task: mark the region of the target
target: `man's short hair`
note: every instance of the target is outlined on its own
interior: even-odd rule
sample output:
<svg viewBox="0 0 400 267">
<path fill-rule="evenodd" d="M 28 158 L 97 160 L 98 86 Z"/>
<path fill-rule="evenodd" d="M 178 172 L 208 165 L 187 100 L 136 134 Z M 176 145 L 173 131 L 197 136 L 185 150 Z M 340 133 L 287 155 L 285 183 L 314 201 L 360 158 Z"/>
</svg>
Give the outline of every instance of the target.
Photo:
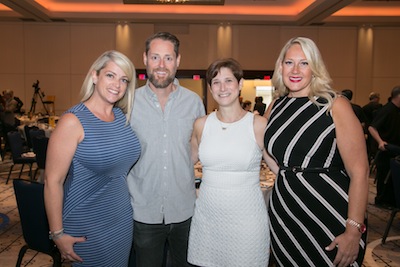
<svg viewBox="0 0 400 267">
<path fill-rule="evenodd" d="M 392 89 L 391 96 L 393 98 L 399 95 L 400 95 L 400 85 L 396 86 Z"/>
<path fill-rule="evenodd" d="M 341 94 L 344 96 L 350 101 L 352 100 L 353 94 L 352 90 L 348 89 L 343 89 L 345 90 L 342 90 Z"/>
<path fill-rule="evenodd" d="M 375 99 L 379 99 L 380 98 L 380 94 L 375 92 L 371 92 L 369 96 L 369 100 L 371 101 Z"/>
</svg>

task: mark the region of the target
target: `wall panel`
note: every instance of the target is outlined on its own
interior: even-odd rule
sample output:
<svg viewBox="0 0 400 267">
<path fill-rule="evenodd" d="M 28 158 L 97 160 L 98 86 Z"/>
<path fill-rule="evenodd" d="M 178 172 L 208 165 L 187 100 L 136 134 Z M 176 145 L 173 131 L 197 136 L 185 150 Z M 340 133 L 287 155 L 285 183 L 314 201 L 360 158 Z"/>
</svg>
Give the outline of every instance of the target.
<svg viewBox="0 0 400 267">
<path fill-rule="evenodd" d="M 130 46 L 130 51 L 120 51 L 125 53 L 132 61 L 137 69 L 144 69 L 145 67 L 143 61 L 143 54 L 145 51 L 145 43 L 146 39 L 154 33 L 154 24 L 130 24 L 131 34 L 131 38 L 129 42 Z M 121 42 L 117 39 L 117 46 Z"/>
<path fill-rule="evenodd" d="M 309 38 L 315 41 L 318 46 L 319 36 L 319 34 L 318 27 L 294 27 L 284 26 L 286 27 L 281 27 L 280 36 L 277 40 L 279 43 L 279 48 L 280 46 L 278 53 L 279 53 L 281 49 L 291 38 L 300 36 Z"/>
<path fill-rule="evenodd" d="M 70 41 L 68 45 L 72 51 L 70 56 L 71 64 L 71 69 L 67 71 L 67 73 L 78 74 L 86 74 L 89 68 L 97 57 L 107 50 L 115 49 L 116 43 L 115 30 L 117 25 L 111 24 L 72 24 L 70 27 Z"/>
<path fill-rule="evenodd" d="M 24 32 L 23 24 L 9 23 L 0 23 L 0 34 L 1 38 L 0 47 L 0 74 L 11 73 L 22 73 L 24 69 L 24 62 L 25 58 L 24 53 L 24 45 L 25 45 L 23 32 Z"/>
<path fill-rule="evenodd" d="M 244 69 L 253 70 L 270 70 L 274 68 L 274 64 L 281 48 L 276 40 L 279 40 L 279 27 L 269 26 L 263 26 L 257 25 L 255 26 L 247 25 L 238 26 L 234 26 L 234 36 L 232 45 L 234 53 L 233 55 L 241 64 Z"/>
<path fill-rule="evenodd" d="M 319 48 L 325 63 L 333 81 L 333 86 L 336 90 L 340 91 L 344 89 L 351 89 L 353 92 L 353 102 L 357 102 L 358 98 L 358 94 L 355 81 L 356 75 L 357 49 L 357 28 L 341 28 L 330 28 L 323 30 L 319 30 L 318 46 Z"/>
<path fill-rule="evenodd" d="M 180 48 L 181 58 L 179 69 L 203 69 L 207 68 L 210 62 L 208 62 L 207 54 L 209 49 L 208 33 L 209 27 L 206 25 L 190 25 L 188 34 L 182 33 L 184 34 L 178 33 L 176 35 L 179 39 L 181 44 Z"/>
<path fill-rule="evenodd" d="M 24 38 L 25 60 L 25 72 L 32 74 L 54 74 L 69 73 L 71 68 L 71 49 L 70 26 L 62 24 L 47 24 L 42 23 L 38 24 L 26 24 L 24 28 Z M 75 54 L 78 51 L 74 51 Z"/>
<path fill-rule="evenodd" d="M 386 103 L 387 99 L 390 95 L 392 88 L 397 85 L 400 85 L 400 69 L 399 65 L 400 59 L 400 51 L 399 47 L 400 41 L 400 28 L 372 28 L 374 35 L 374 42 L 372 60 L 372 86 L 371 90 L 381 93 L 381 103 Z"/>
<path fill-rule="evenodd" d="M 368 93 L 373 89 L 381 93 L 382 100 L 386 99 L 394 85 L 400 83 L 400 75 L 398 65 L 400 54 L 398 47 L 400 40 L 400 28 L 373 28 L 374 36 L 371 53 L 359 53 L 359 49 L 363 47 L 363 43 L 359 43 L 359 29 L 352 27 L 300 27 L 253 25 L 229 25 L 231 34 L 223 40 L 218 39 L 219 25 L 168 25 L 168 29 L 177 35 L 181 42 L 182 61 L 179 69 L 205 70 L 211 62 L 221 55 L 230 55 L 238 60 L 246 70 L 272 70 L 279 52 L 284 44 L 293 36 L 305 36 L 314 39 L 319 47 L 333 79 L 335 88 L 340 89 L 347 87 L 354 90 L 357 104 L 365 104 Z M 127 30 L 115 24 L 99 24 L 41 23 L 21 22 L 9 23 L 1 22 L 0 29 L 2 40 L 0 47 L 0 59 L 2 63 L 0 67 L 0 91 L 8 88 L 12 89 L 21 97 L 25 104 L 25 108 L 29 110 L 33 91 L 32 85 L 38 78 L 41 87 L 46 94 L 55 94 L 58 115 L 79 101 L 79 91 L 84 77 L 93 61 L 105 50 L 116 49 L 126 54 L 134 63 L 137 69 L 144 69 L 142 55 L 145 49 L 145 40 L 157 30 L 163 29 L 162 25 L 144 24 L 126 24 Z M 373 81 L 366 84 L 359 83 L 365 80 L 365 75 Z M 365 66 L 364 62 L 373 62 L 364 71 L 360 68 Z M 373 71 L 368 75 L 369 68 Z"/>
</svg>

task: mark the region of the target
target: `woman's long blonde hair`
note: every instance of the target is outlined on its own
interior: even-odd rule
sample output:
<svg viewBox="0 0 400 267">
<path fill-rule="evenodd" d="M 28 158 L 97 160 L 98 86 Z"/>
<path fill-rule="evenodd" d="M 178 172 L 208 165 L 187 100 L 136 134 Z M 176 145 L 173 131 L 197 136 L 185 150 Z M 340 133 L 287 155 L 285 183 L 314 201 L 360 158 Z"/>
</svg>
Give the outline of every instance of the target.
<svg viewBox="0 0 400 267">
<path fill-rule="evenodd" d="M 127 122 L 130 120 L 133 102 L 134 97 L 134 93 L 136 86 L 136 71 L 134 66 L 132 62 L 123 54 L 115 50 L 111 50 L 104 53 L 94 62 L 90 68 L 82 85 L 80 95 L 81 93 L 81 102 L 84 102 L 89 99 L 92 95 L 95 87 L 92 76 L 92 72 L 95 70 L 98 76 L 101 70 L 111 61 L 121 68 L 127 77 L 129 81 L 126 91 L 124 95 L 119 101 L 115 103 L 115 106 L 120 108 L 125 113 L 127 118 Z"/>
<path fill-rule="evenodd" d="M 318 48 L 315 43 L 311 39 L 304 37 L 294 37 L 288 41 L 282 49 L 276 62 L 275 69 L 272 79 L 272 83 L 276 90 L 274 95 L 277 97 L 281 97 L 286 95 L 290 92 L 283 81 L 281 69 L 288 49 L 295 44 L 300 45 L 305 55 L 313 75 L 310 85 L 309 99 L 317 105 L 328 105 L 328 111 L 332 108 L 333 100 L 337 97 L 337 93 L 331 87 L 332 80 L 323 61 L 322 57 Z M 316 101 L 316 97 L 320 97 L 326 99 L 327 103 L 326 104 L 322 104 Z"/>
</svg>

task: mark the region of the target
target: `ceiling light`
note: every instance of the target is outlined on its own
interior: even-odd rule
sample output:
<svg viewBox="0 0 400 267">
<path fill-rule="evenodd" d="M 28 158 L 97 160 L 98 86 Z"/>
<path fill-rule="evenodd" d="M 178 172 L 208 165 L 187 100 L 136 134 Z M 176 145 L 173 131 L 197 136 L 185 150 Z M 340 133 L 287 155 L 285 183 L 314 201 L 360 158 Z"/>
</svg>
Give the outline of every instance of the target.
<svg viewBox="0 0 400 267">
<path fill-rule="evenodd" d="M 184 3 L 188 1 L 189 0 L 155 0 L 158 2 L 171 4 L 175 4 Z"/>
<path fill-rule="evenodd" d="M 123 0 L 124 5 L 125 4 L 167 4 L 186 5 L 224 5 L 225 0 Z"/>
</svg>

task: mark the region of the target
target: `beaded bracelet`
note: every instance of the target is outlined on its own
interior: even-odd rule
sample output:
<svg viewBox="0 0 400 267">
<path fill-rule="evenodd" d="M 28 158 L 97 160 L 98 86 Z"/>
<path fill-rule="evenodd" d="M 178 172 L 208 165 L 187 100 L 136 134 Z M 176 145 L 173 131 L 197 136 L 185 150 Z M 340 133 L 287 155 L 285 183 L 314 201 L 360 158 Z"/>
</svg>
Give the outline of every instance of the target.
<svg viewBox="0 0 400 267">
<path fill-rule="evenodd" d="M 58 239 L 64 235 L 64 228 L 60 229 L 62 230 L 54 231 L 55 232 L 49 231 L 49 239 L 54 241 Z"/>
</svg>

